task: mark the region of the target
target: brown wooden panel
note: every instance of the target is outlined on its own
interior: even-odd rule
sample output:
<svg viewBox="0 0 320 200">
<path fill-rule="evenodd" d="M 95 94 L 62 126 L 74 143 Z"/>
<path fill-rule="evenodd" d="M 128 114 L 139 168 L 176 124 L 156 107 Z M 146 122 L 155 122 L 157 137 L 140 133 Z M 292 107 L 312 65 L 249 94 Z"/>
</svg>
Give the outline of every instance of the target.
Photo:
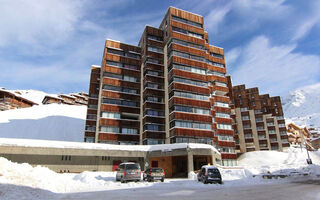
<svg viewBox="0 0 320 200">
<path fill-rule="evenodd" d="M 204 75 L 188 72 L 176 69 L 173 69 L 172 72 L 172 74 L 178 76 L 187 78 L 197 80 L 203 81 L 207 81 L 207 77 Z"/>
<path fill-rule="evenodd" d="M 224 159 L 237 159 L 237 155 L 235 154 L 221 153 L 221 158 Z"/>
<path fill-rule="evenodd" d="M 119 141 L 134 141 L 139 142 L 139 135 L 129 135 L 119 134 L 99 133 L 98 139 L 100 140 L 104 140 Z"/>
<path fill-rule="evenodd" d="M 188 85 L 180 83 L 175 83 L 175 81 L 171 86 L 170 85 L 171 89 L 175 89 L 184 91 L 193 92 L 195 93 L 208 95 L 210 94 L 210 90 L 207 88 L 194 86 L 192 85 Z"/>
<path fill-rule="evenodd" d="M 176 32 L 172 32 L 171 30 L 171 34 L 172 38 L 174 38 L 190 42 L 198 44 L 205 45 L 205 40 L 203 39 L 198 38 L 186 35 L 181 33 Z"/>
<path fill-rule="evenodd" d="M 179 128 L 175 128 L 171 130 L 170 131 L 170 136 L 181 136 L 196 137 L 200 137 L 213 138 L 214 136 L 214 135 L 213 131 L 196 130 L 190 129 Z"/>
<path fill-rule="evenodd" d="M 235 147 L 235 142 L 227 141 L 218 141 L 218 146 L 231 147 Z"/>
<path fill-rule="evenodd" d="M 211 116 L 201 115 L 194 114 L 188 113 L 184 113 L 174 112 L 170 114 L 169 119 L 170 121 L 174 119 L 186 120 L 190 121 L 205 122 L 211 123 L 212 122 L 212 118 Z"/>
<path fill-rule="evenodd" d="M 138 102 L 140 101 L 140 96 L 136 95 L 127 94 L 114 92 L 110 91 L 102 91 L 102 97 L 112 98 L 123 99 L 130 100 Z"/>
<path fill-rule="evenodd" d="M 216 134 L 221 135 L 234 135 L 234 131 L 232 130 L 227 130 L 217 129 L 216 132 Z"/>
<path fill-rule="evenodd" d="M 140 83 L 132 82 L 125 81 L 121 80 L 106 78 L 103 78 L 103 84 L 113 85 L 115 86 L 119 86 L 133 88 L 140 89 Z"/>
<path fill-rule="evenodd" d="M 218 112 L 230 113 L 231 112 L 231 108 L 226 108 L 222 107 L 214 106 L 215 111 Z"/>
<path fill-rule="evenodd" d="M 173 20 L 170 21 L 171 26 L 173 26 L 183 29 L 196 33 L 204 35 L 204 31 L 203 28 L 199 28 L 195 26 L 190 25 L 188 24 Z"/>
<path fill-rule="evenodd" d="M 211 106 L 210 102 L 196 100 L 183 98 L 179 97 L 173 97 L 169 102 L 169 106 L 172 106 L 173 104 L 178 105 L 186 105 L 198 107 L 203 108 L 211 108 Z"/>
<path fill-rule="evenodd" d="M 224 118 L 215 117 L 215 121 L 218 123 L 225 124 L 232 124 L 232 119 L 228 119 Z"/>
<path fill-rule="evenodd" d="M 114 112 L 122 112 L 131 113 L 140 114 L 140 109 L 138 108 L 123 107 L 121 106 L 106 104 L 101 104 L 101 111 Z"/>
<path fill-rule="evenodd" d="M 169 13 L 171 13 L 171 14 L 188 20 L 203 24 L 203 17 L 199 15 L 198 15 L 185 11 L 172 7 L 169 8 Z"/>
<path fill-rule="evenodd" d="M 124 120 L 110 119 L 100 118 L 100 123 L 98 123 L 102 126 L 117 126 L 131 128 L 129 127 L 135 128 L 139 128 L 140 126 L 140 122 L 138 121 Z"/>
</svg>

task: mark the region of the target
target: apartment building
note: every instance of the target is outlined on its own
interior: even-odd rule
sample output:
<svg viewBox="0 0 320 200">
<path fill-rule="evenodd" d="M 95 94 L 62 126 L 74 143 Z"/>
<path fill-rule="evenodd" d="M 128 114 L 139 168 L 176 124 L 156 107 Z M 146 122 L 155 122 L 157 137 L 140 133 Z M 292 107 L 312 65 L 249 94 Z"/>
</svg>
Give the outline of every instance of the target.
<svg viewBox="0 0 320 200">
<path fill-rule="evenodd" d="M 235 165 L 236 155 L 235 151 L 234 132 L 232 127 L 231 110 L 229 102 L 225 62 L 223 49 L 209 44 L 208 34 L 205 30 L 202 16 L 175 8 L 170 6 L 159 28 L 146 26 L 140 39 L 138 46 L 134 46 L 111 40 L 106 41 L 101 68 L 96 67 L 92 68 L 90 84 L 88 112 L 85 135 L 85 142 L 93 142 L 119 144 L 146 144 L 201 143 L 213 145 L 220 150 L 222 159 L 221 165 Z"/>
<path fill-rule="evenodd" d="M 287 131 L 283 114 L 280 96 L 271 97 L 267 94 L 260 95 L 257 87 L 253 88 L 246 88 L 245 85 L 232 86 L 231 78 L 228 76 L 228 81 L 232 103 L 231 102 L 232 112 L 232 117 L 234 121 L 233 127 L 235 131 L 236 152 L 239 153 L 262 150 L 276 150 L 283 151 L 283 149 L 290 146 L 288 139 Z"/>
</svg>

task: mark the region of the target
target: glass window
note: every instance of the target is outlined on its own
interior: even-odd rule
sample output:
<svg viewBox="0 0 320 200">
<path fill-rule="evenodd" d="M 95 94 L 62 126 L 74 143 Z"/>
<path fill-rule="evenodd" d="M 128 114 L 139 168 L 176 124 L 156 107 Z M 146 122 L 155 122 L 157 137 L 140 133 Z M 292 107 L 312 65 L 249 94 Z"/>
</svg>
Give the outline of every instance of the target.
<svg viewBox="0 0 320 200">
<path fill-rule="evenodd" d="M 119 133 L 119 127 L 104 126 L 101 126 L 100 129 L 101 132 L 118 133 Z"/>
<path fill-rule="evenodd" d="M 110 112 L 102 112 L 101 115 L 102 118 L 107 118 L 116 119 L 120 119 L 120 113 Z"/>
</svg>

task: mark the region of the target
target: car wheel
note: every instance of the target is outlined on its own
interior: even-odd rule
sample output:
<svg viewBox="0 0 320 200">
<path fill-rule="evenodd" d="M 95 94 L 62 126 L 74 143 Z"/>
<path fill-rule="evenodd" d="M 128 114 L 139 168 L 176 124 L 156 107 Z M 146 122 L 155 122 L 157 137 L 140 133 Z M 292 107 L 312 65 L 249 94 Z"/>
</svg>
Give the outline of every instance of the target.
<svg viewBox="0 0 320 200">
<path fill-rule="evenodd" d="M 221 180 L 217 182 L 220 184 L 222 184 L 222 180 Z"/>
<path fill-rule="evenodd" d="M 164 178 L 163 179 L 162 177 L 161 182 L 164 182 Z"/>
<path fill-rule="evenodd" d="M 151 178 L 148 178 L 147 181 L 150 182 L 151 182 Z"/>
<path fill-rule="evenodd" d="M 121 179 L 121 183 L 126 183 L 126 182 L 122 177 Z"/>
<path fill-rule="evenodd" d="M 203 177 L 202 181 L 205 185 L 206 184 L 208 183 L 206 179 L 204 178 Z"/>
</svg>

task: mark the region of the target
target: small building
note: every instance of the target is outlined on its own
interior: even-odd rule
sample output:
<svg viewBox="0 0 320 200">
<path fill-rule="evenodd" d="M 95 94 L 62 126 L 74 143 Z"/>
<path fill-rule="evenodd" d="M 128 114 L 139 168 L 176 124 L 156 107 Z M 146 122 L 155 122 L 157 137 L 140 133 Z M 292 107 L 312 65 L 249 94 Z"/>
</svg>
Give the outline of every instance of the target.
<svg viewBox="0 0 320 200">
<path fill-rule="evenodd" d="M 12 92 L 8 91 L 4 89 L 0 89 L 0 111 L 1 111 L 18 108 L 22 108 L 31 107 L 38 104 L 34 102 L 20 96 L 19 95 Z"/>
<path fill-rule="evenodd" d="M 76 104 L 76 98 L 73 96 L 64 94 L 60 94 L 58 97 L 62 99 L 63 99 L 63 103 L 65 104 L 74 105 Z"/>
<path fill-rule="evenodd" d="M 166 177 L 187 177 L 190 172 L 200 169 L 202 165 L 210 164 L 214 165 L 218 162 L 221 162 L 221 155 L 212 145 L 202 144 L 189 144 L 185 143 L 173 144 L 151 145 L 118 145 L 94 143 L 53 141 L 41 140 L 19 139 L 14 139 L 0 138 L 0 157 L 4 157 L 13 162 L 22 163 L 28 163 L 34 166 L 39 165 L 45 166 L 54 171 L 59 172 L 66 172 L 79 173 L 85 171 L 115 171 L 118 167 L 120 163 L 132 161 L 140 164 L 143 171 L 147 166 L 160 167 L 164 169 L 166 173 Z"/>
<path fill-rule="evenodd" d="M 46 95 L 43 100 L 42 103 L 43 104 L 53 104 L 51 103 L 63 104 L 64 100 L 61 98 L 57 96 L 47 95 Z"/>
<path fill-rule="evenodd" d="M 88 97 L 85 96 L 80 94 L 81 93 L 74 94 L 76 93 L 71 93 L 73 94 L 69 94 L 73 97 L 75 97 L 75 103 L 78 105 L 87 105 L 88 103 Z"/>
<path fill-rule="evenodd" d="M 310 151 L 311 150 L 314 148 L 312 148 L 311 139 L 310 140 L 311 135 L 309 131 L 306 127 L 303 128 L 293 123 L 290 123 L 286 125 L 287 127 L 288 141 L 289 141 L 291 145 L 306 145 Z"/>
</svg>

